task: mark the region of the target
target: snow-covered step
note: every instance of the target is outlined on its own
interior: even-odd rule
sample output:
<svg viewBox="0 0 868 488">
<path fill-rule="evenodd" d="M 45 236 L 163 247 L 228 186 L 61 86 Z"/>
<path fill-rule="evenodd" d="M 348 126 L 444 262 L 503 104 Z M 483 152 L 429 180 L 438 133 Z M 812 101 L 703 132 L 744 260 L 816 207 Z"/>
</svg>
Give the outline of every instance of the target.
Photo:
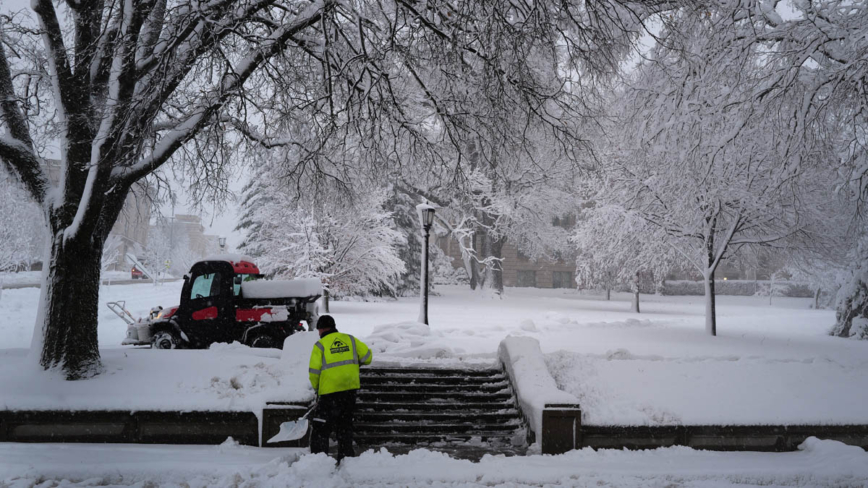
<svg viewBox="0 0 868 488">
<path fill-rule="evenodd" d="M 362 377 L 377 375 L 398 375 L 422 377 L 447 376 L 456 376 L 468 378 L 479 377 L 485 377 L 497 375 L 502 375 L 502 370 L 496 369 L 458 369 L 436 368 L 428 368 L 410 367 L 406 368 L 388 367 L 365 367 L 360 370 Z"/>
<path fill-rule="evenodd" d="M 417 384 L 458 385 L 475 385 L 502 384 L 507 382 L 506 377 L 502 375 L 465 377 L 459 376 L 425 376 L 385 374 L 379 375 L 362 376 L 361 380 L 365 386 L 372 386 L 384 384 Z"/>
<path fill-rule="evenodd" d="M 414 422 L 406 421 L 390 421 L 377 423 L 359 422 L 355 423 L 355 430 L 359 435 L 363 435 L 367 433 L 381 433 L 394 432 L 407 433 L 470 433 L 477 432 L 514 431 L 519 423 L 512 424 L 506 423 L 486 423 L 482 424 L 464 423 L 449 423 L 418 421 Z"/>
<path fill-rule="evenodd" d="M 470 411 L 486 410 L 491 411 L 505 411 L 514 410 L 515 406 L 511 401 L 485 402 L 439 402 L 435 404 L 423 402 L 407 402 L 385 401 L 368 401 L 360 399 L 357 404 L 357 410 L 406 411 L 420 411 L 425 412 L 449 410 Z"/>
<path fill-rule="evenodd" d="M 397 421 L 417 421 L 422 415 L 427 422 L 460 423 L 466 423 L 489 424 L 498 423 L 519 424 L 520 416 L 496 411 L 474 411 L 460 410 L 447 413 L 432 413 L 428 411 L 405 412 L 391 411 L 371 411 L 357 412 L 356 419 L 360 421 L 376 423 L 392 420 Z"/>
<path fill-rule="evenodd" d="M 408 383 L 386 384 L 372 385 L 364 384 L 364 392 L 379 392 L 383 391 L 394 392 L 427 392 L 432 393 L 436 392 L 459 393 L 494 393 L 506 390 L 509 386 L 507 382 L 501 383 L 488 383 L 476 385 L 457 384 L 453 385 L 448 385 L 424 383 Z"/>
<path fill-rule="evenodd" d="M 489 442 L 496 445 L 501 444 L 512 445 L 520 436 L 514 432 L 493 431 L 495 432 L 457 433 L 418 434 L 414 433 L 395 433 L 357 434 L 353 436 L 359 445 L 371 447 L 380 445 L 397 444 L 425 445 L 435 443 L 465 443 L 471 441 Z"/>
<path fill-rule="evenodd" d="M 476 391 L 474 392 L 437 392 L 415 391 L 369 391 L 362 389 L 359 394 L 359 400 L 374 400 L 392 402 L 399 401 L 416 402 L 423 401 L 435 403 L 438 402 L 447 402 L 453 400 L 465 400 L 478 403 L 502 402 L 512 398 L 512 394 L 508 391 L 504 390 L 493 392 Z"/>
</svg>

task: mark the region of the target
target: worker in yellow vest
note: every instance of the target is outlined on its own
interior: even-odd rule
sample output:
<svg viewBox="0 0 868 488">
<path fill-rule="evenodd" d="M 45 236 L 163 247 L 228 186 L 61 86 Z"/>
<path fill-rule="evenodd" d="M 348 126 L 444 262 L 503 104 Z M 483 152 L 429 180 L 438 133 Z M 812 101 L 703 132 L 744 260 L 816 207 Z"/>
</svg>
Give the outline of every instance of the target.
<svg viewBox="0 0 868 488">
<path fill-rule="evenodd" d="M 369 365 L 372 360 L 372 353 L 368 346 L 351 335 L 338 332 L 333 318 L 329 315 L 323 315 L 318 318 L 316 326 L 320 339 L 313 348 L 309 364 L 310 382 L 319 397 L 312 421 L 311 448 L 312 453 L 324 452 L 328 454 L 330 433 L 334 429 L 338 442 L 338 463 L 342 458 L 355 456 L 353 445 L 353 420 L 357 391 L 360 387 L 359 365 Z"/>
</svg>

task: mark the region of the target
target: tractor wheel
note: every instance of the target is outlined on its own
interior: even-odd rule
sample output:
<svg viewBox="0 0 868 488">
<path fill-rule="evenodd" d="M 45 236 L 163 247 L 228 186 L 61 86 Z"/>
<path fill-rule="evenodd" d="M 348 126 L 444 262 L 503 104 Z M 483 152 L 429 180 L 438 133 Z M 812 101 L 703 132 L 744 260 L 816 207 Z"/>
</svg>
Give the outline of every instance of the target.
<svg viewBox="0 0 868 488">
<path fill-rule="evenodd" d="M 253 348 L 277 348 L 276 342 L 272 336 L 264 333 L 260 333 L 255 335 L 251 338 L 248 341 L 249 346 Z"/>
<path fill-rule="evenodd" d="M 156 333 L 155 333 L 152 339 L 152 347 L 156 349 L 174 349 L 178 348 L 180 344 L 180 340 L 173 332 L 167 331 L 161 331 Z"/>
</svg>

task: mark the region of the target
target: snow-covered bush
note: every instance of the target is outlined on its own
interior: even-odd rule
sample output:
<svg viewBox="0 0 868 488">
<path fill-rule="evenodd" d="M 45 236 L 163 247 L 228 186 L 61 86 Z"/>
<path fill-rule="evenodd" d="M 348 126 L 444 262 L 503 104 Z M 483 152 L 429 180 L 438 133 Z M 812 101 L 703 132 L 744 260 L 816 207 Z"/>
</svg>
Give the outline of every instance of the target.
<svg viewBox="0 0 868 488">
<path fill-rule="evenodd" d="M 715 293 L 719 295 L 742 296 L 768 296 L 772 283 L 767 280 L 715 280 Z M 669 296 L 700 296 L 704 294 L 704 282 L 700 281 L 680 280 L 667 280 L 662 284 L 661 294 Z M 773 296 L 790 297 L 812 297 L 813 293 L 808 284 L 784 281 L 777 281 L 773 284 L 775 292 Z"/>
<path fill-rule="evenodd" d="M 858 257 L 858 267 L 844 279 L 845 283 L 840 287 L 837 298 L 836 324 L 831 333 L 836 336 L 858 339 L 868 339 L 868 245 L 868 241 L 863 241 L 854 254 Z"/>
</svg>

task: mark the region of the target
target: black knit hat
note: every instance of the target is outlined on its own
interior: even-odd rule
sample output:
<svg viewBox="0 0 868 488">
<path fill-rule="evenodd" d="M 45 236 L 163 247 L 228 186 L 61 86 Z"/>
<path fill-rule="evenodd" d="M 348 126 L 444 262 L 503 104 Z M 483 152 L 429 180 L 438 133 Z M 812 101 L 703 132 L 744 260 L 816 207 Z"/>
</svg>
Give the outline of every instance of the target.
<svg viewBox="0 0 868 488">
<path fill-rule="evenodd" d="M 335 329 L 336 325 L 334 319 L 329 315 L 323 315 L 318 318 L 316 325 L 316 329 Z"/>
</svg>

